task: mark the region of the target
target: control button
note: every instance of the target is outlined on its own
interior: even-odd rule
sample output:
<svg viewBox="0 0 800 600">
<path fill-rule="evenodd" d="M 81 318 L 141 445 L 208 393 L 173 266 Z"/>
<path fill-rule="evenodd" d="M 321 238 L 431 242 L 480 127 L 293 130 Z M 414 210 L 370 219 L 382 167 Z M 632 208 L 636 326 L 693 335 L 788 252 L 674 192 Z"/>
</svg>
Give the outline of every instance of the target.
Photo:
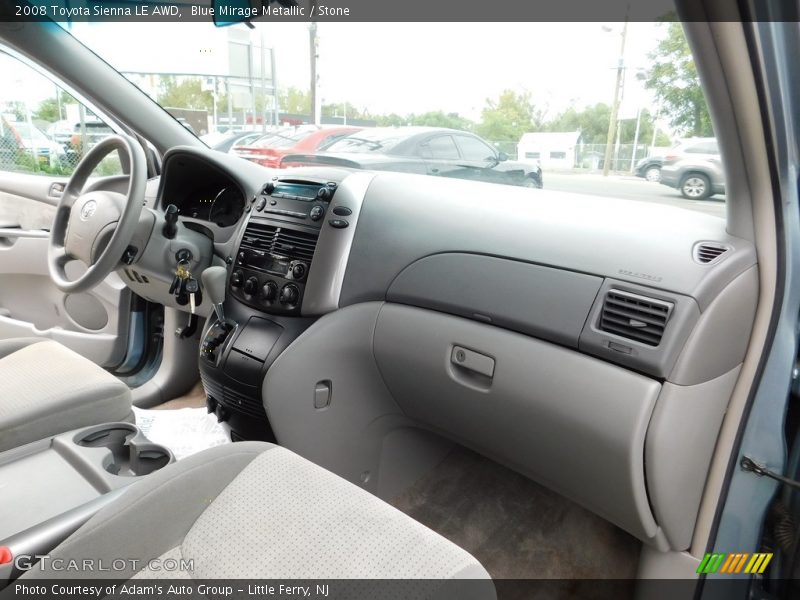
<svg viewBox="0 0 800 600">
<path fill-rule="evenodd" d="M 348 207 L 344 206 L 338 206 L 333 209 L 333 213 L 338 216 L 348 216 L 352 214 L 352 210 Z"/>
<path fill-rule="evenodd" d="M 274 206 L 277 205 L 277 200 L 273 199 L 270 199 L 269 204 L 270 206 Z"/>
<path fill-rule="evenodd" d="M 332 219 L 328 221 L 329 225 L 335 228 L 341 229 L 345 228 L 349 226 L 349 222 L 344 219 Z"/>
<path fill-rule="evenodd" d="M 255 207 L 257 211 L 262 211 L 266 205 L 266 199 L 262 198 L 257 202 L 257 203 Z"/>
<path fill-rule="evenodd" d="M 324 214 L 324 210 L 322 206 L 316 205 L 310 211 L 309 215 L 312 221 L 317 221 L 322 218 Z"/>
<path fill-rule="evenodd" d="M 321 201 L 329 201 L 332 195 L 331 190 L 326 187 L 323 187 L 318 190 L 317 195 L 317 199 Z"/>
<path fill-rule="evenodd" d="M 296 304 L 299 298 L 299 291 L 296 286 L 291 284 L 287 284 L 281 289 L 280 296 L 280 300 L 281 304 L 292 305 Z"/>
<path fill-rule="evenodd" d="M 278 287 L 275 282 L 270 280 L 262 286 L 260 294 L 261 295 L 261 299 L 267 302 L 272 302 L 276 299 L 278 292 Z"/>
<path fill-rule="evenodd" d="M 236 288 L 240 288 L 244 280 L 244 275 L 243 271 L 237 269 L 233 272 L 231 276 L 230 283 L 231 287 Z"/>
<path fill-rule="evenodd" d="M 305 276 L 307 269 L 305 263 L 297 262 L 292 267 L 292 277 L 297 280 L 302 280 Z"/>
<path fill-rule="evenodd" d="M 275 184 L 272 182 L 268 182 L 265 186 L 263 192 L 265 194 L 271 195 L 273 192 L 275 188 Z"/>
<path fill-rule="evenodd" d="M 246 254 L 244 251 L 240 251 L 237 256 L 237 263 L 239 264 L 243 264 L 246 258 Z"/>
<path fill-rule="evenodd" d="M 254 295 L 258 290 L 259 283 L 257 277 L 249 277 L 244 284 L 244 290 L 245 294 L 250 295 Z"/>
</svg>

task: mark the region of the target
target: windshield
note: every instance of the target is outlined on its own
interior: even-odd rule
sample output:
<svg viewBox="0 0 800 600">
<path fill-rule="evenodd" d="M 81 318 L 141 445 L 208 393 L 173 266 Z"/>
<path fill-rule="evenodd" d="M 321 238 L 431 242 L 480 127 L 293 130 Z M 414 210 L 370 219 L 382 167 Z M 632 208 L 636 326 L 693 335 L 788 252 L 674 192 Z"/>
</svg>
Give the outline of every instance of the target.
<svg viewBox="0 0 800 600">
<path fill-rule="evenodd" d="M 309 133 L 327 127 L 351 127 L 359 130 L 323 137 L 302 154 L 346 155 L 353 168 L 376 168 L 675 205 L 723 217 L 726 181 L 719 161 L 708 161 L 691 190 L 683 188 L 687 174 L 679 164 L 665 159 L 693 140 L 714 141 L 714 132 L 689 48 L 680 23 L 415 23 L 413 44 L 406 43 L 408 30 L 397 23 L 322 22 L 318 23 L 254 21 L 251 28 L 243 24 L 216 28 L 212 23 L 158 22 L 147 24 L 147 43 L 143 45 L 141 23 L 71 23 L 68 31 L 104 59 L 210 147 L 273 168 L 283 167 L 251 149 L 260 147 L 289 151 Z M 40 86 L 24 102 L 29 103 L 34 123 L 76 159 L 80 154 L 52 123 L 78 117 L 65 97 Z M 98 130 L 86 123 L 86 136 L 95 142 Z M 531 57 L 530 68 L 518 68 L 523 57 Z M 361 165 L 356 154 L 372 157 Z M 705 152 L 716 152 L 706 143 Z"/>
<path fill-rule="evenodd" d="M 390 151 L 402 141 L 407 138 L 413 136 L 413 131 L 405 131 L 394 128 L 388 129 L 378 129 L 366 130 L 345 137 L 334 142 L 325 148 L 325 152 L 362 153 L 385 153 Z"/>
</svg>

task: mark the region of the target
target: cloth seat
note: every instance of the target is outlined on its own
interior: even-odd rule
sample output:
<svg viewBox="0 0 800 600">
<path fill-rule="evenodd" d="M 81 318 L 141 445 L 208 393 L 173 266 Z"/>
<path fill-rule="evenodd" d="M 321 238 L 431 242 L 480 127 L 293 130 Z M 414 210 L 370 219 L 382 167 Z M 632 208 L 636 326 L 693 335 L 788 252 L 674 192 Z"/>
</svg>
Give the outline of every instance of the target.
<svg viewBox="0 0 800 600">
<path fill-rule="evenodd" d="M 36 338 L 19 338 L 0 341 L 0 452 L 53 435 L 81 427 L 107 422 L 133 420 L 130 390 L 126 385 L 100 367 L 57 342 Z"/>
<path fill-rule="evenodd" d="M 114 558 L 135 559 L 125 570 L 110 572 L 71 571 L 51 573 L 39 564 L 23 577 L 95 578 L 288 579 L 396 579 L 394 594 L 379 593 L 386 582 L 372 589 L 362 581 L 355 582 L 335 597 L 462 598 L 495 598 L 494 588 L 487 572 L 469 553 L 362 489 L 282 447 L 262 442 L 243 442 L 211 448 L 166 467 L 133 484 L 121 497 L 109 504 L 49 554 L 52 559 L 110 561 Z M 151 560 L 158 559 L 157 565 L 190 561 L 191 570 L 165 571 L 148 567 Z"/>
</svg>

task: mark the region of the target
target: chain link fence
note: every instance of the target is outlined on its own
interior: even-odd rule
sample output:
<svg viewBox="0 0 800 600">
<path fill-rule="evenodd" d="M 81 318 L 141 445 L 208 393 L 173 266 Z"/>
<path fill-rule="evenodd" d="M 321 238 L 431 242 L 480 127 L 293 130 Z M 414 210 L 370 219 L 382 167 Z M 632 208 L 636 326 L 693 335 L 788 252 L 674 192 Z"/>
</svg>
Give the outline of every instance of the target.
<svg viewBox="0 0 800 600">
<path fill-rule="evenodd" d="M 649 155 L 650 147 L 646 144 L 620 144 L 613 147 L 610 162 L 610 171 L 625 173 L 632 172 L 636 162 Z M 606 144 L 580 144 L 576 150 L 576 167 L 589 170 L 602 170 L 604 166 Z"/>
<path fill-rule="evenodd" d="M 109 127 L 102 123 L 86 123 L 57 127 L 60 123 L 40 123 L 50 134 L 31 122 L 15 120 L 2 116 L 0 120 L 0 170 L 59 176 L 69 176 L 88 150 L 113 132 Z M 120 174 L 122 170 L 118 155 L 114 152 L 108 156 L 98 165 L 95 174 L 99 176 Z"/>
</svg>

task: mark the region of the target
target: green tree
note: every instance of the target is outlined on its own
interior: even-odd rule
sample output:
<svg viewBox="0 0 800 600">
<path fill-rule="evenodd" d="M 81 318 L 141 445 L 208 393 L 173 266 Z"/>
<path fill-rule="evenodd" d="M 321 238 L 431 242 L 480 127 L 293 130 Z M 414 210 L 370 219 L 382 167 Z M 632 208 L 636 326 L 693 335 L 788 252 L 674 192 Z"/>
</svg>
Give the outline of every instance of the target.
<svg viewBox="0 0 800 600">
<path fill-rule="evenodd" d="M 378 126 L 404 126 L 409 124 L 409 116 L 404 117 L 396 113 L 392 113 L 387 115 L 372 115 L 368 118 L 374 119 Z"/>
<path fill-rule="evenodd" d="M 309 93 L 294 87 L 291 87 L 279 93 L 279 106 L 281 111 L 293 114 L 303 114 L 307 115 L 311 113 L 311 101 Z"/>
<path fill-rule="evenodd" d="M 213 95 L 211 91 L 202 91 L 200 79 L 186 79 L 178 83 L 174 76 L 160 78 L 160 88 L 157 101 L 163 107 L 195 109 L 213 111 Z"/>
<path fill-rule="evenodd" d="M 409 115 L 409 121 L 412 125 L 449 128 L 458 130 L 471 131 L 475 125 L 472 121 L 454 112 L 446 113 L 440 110 L 427 112 L 419 115 Z"/>
<path fill-rule="evenodd" d="M 504 90 L 497 100 L 486 99 L 486 105 L 483 109 L 481 121 L 476 127 L 476 133 L 491 141 L 518 141 L 524 133 L 541 130 L 543 123 L 544 113 L 533 105 L 529 92 L 516 92 L 512 90 Z"/>
<path fill-rule="evenodd" d="M 599 103 L 579 111 L 571 107 L 558 115 L 543 126 L 546 131 L 559 131 L 563 132 L 579 130 L 583 132 L 583 142 L 590 144 L 602 144 L 606 142 L 607 133 L 611 109 L 607 104 Z"/>
<path fill-rule="evenodd" d="M 713 130 L 707 105 L 702 90 L 694 61 L 680 23 L 672 22 L 667 25 L 667 34 L 658 44 L 655 50 L 649 55 L 652 65 L 647 75 L 646 86 L 653 90 L 672 126 L 681 132 L 693 136 L 713 136 Z"/>
<path fill-rule="evenodd" d="M 42 100 L 36 110 L 32 114 L 32 118 L 49 122 L 55 122 L 62 118 L 59 105 L 59 97 L 53 97 Z M 76 104 L 77 100 L 69 94 L 62 92 L 60 96 L 61 107 L 67 104 Z"/>
</svg>

